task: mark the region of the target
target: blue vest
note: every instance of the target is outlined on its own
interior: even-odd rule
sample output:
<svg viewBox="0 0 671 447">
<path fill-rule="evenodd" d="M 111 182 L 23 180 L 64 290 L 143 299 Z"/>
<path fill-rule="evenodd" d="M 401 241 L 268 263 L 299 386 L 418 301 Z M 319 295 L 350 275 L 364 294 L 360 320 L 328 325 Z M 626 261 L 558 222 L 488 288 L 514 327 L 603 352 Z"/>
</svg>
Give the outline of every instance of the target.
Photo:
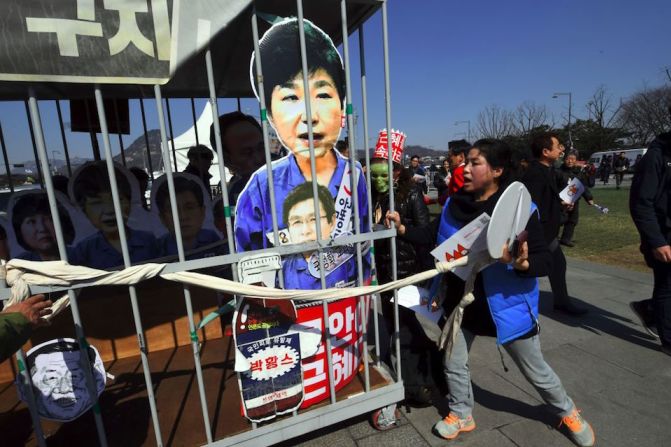
<svg viewBox="0 0 671 447">
<path fill-rule="evenodd" d="M 511 265 L 496 262 L 480 272 L 489 309 L 495 325 L 497 334 L 497 343 L 504 344 L 530 332 L 537 324 L 539 291 L 537 278 L 524 278 L 517 275 Z M 459 230 L 464 224 L 453 218 L 449 211 L 449 198 L 443 208 L 437 239 L 439 245 Z M 532 202 L 531 207 L 532 214 L 538 209 Z"/>
</svg>

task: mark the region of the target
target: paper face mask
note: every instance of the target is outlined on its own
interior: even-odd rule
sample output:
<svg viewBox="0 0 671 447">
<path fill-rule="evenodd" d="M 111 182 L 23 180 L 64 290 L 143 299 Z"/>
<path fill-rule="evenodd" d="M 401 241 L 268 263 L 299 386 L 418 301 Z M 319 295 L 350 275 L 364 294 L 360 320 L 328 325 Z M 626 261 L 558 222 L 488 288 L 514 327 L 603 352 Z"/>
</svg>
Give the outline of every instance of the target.
<svg viewBox="0 0 671 447">
<path fill-rule="evenodd" d="M 323 156 L 332 150 L 340 134 L 345 101 L 344 72 L 342 61 L 330 37 L 308 20 L 304 20 L 305 41 L 308 65 L 308 91 L 304 87 L 297 18 L 289 18 L 273 25 L 262 37 L 259 44 L 259 50 L 263 64 L 263 74 L 265 98 L 269 121 L 275 130 L 282 144 L 297 157 L 309 158 L 308 120 L 306 116 L 306 101 L 310 104 L 315 157 Z M 250 70 L 250 80 L 258 98 L 258 92 L 256 82 L 257 76 L 255 63 L 256 53 L 252 53 Z"/>
<path fill-rule="evenodd" d="M 35 397 L 39 414 L 46 419 L 64 422 L 72 421 L 87 411 L 93 404 L 93 400 L 86 386 L 85 374 L 81 367 L 81 352 L 77 343 L 72 339 L 56 339 L 41 344 L 31 349 L 27 354 L 27 368 L 30 374 L 33 385 L 33 393 Z M 97 392 L 99 396 L 105 388 L 106 376 L 104 367 L 97 350 L 91 345 L 88 351 Z M 20 375 L 17 382 L 20 400 L 27 401 L 24 386 Z"/>
</svg>

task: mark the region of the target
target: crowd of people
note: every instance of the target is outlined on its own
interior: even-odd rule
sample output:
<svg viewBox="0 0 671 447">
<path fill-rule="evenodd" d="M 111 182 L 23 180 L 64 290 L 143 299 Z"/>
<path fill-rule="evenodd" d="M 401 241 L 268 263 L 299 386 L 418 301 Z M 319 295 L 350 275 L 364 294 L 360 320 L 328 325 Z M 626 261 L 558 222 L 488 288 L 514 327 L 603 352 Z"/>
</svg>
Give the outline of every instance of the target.
<svg viewBox="0 0 671 447">
<path fill-rule="evenodd" d="M 450 412 L 433 426 L 436 434 L 448 440 L 475 429 L 473 389 L 468 364 L 469 349 L 475 336 L 493 336 L 552 410 L 568 436 L 578 446 L 593 446 L 596 437 L 550 365 L 544 360 L 539 340 L 539 277 L 549 277 L 556 310 L 577 318 L 588 311 L 570 300 L 566 280 L 566 261 L 561 246 L 572 246 L 580 205 L 563 201 L 559 194 L 573 178 L 583 178 L 576 166 L 576 154 L 566 152 L 558 135 L 549 132 L 536 135 L 530 145 L 532 159 L 521 169 L 507 143 L 493 139 L 450 141 L 448 155 L 434 179 L 443 211 L 432 220 L 424 198 L 428 189 L 427 176 L 418 156 L 411 157 L 409 167 L 402 166 L 402 134 L 392 131 L 384 138 L 396 143 L 391 152 L 386 145 L 378 145 L 366 169 L 372 185 L 370 209 L 364 171 L 359 162 L 350 167 L 349 142 L 338 139 L 344 116 L 344 72 L 338 53 L 327 35 L 312 25 L 306 28 L 309 91 L 304 92 L 300 57 L 296 43 L 296 18 L 274 26 L 262 39 L 260 49 L 266 67 L 280 68 L 258 75 L 252 58 L 252 80 L 264 79 L 268 119 L 289 154 L 267 166 L 261 125 L 252 117 L 236 111 L 218 117 L 224 163 L 234 175 L 227 187 L 234 214 L 234 235 L 226 232 L 225 218 L 231 216 L 217 197 L 212 201 L 209 170 L 215 157 L 211 148 L 197 145 L 188 151 L 189 166 L 174 179 L 175 197 L 172 201 L 165 181 L 154 180 L 151 203 L 143 202 L 148 180 L 137 172 L 141 209 L 155 213 L 163 227 L 162 236 L 128 225 L 135 194 L 126 174 L 120 167 L 115 171 L 122 218 L 132 264 L 176 254 L 178 232 L 187 253 L 209 256 L 225 253 L 225 239 L 233 236 L 238 252 L 330 239 L 394 227 L 397 232 L 395 256 L 388 239 L 375 240 L 374 250 L 364 252 L 360 267 L 351 247 L 328 252 L 331 262 L 326 272 L 313 251 L 283 257 L 284 288 L 309 289 L 353 286 L 358 275 L 371 278 L 371 255 L 375 258 L 377 280 L 383 283 L 427 269 L 434 264 L 430 251 L 483 213 L 491 214 L 504 190 L 512 181 L 520 180 L 532 196 L 531 215 L 517 249 L 502 245 L 499 260 L 487 265 L 473 277 L 473 303 L 467 307 L 453 349 L 439 354 Z M 631 195 L 631 212 L 642 239 L 642 250 L 654 272 L 655 286 L 652 299 L 633 306 L 648 328 L 660 337 L 663 351 L 671 355 L 671 264 L 669 200 L 671 136 L 661 135 L 638 164 Z M 108 173 L 103 162 L 86 164 L 66 183 L 69 205 L 80 212 L 93 230 L 81 239 L 75 221 L 62 226 L 70 263 L 105 269 L 123 265 L 121 243 Z M 41 260 L 59 259 L 53 222 L 46 198 L 28 195 L 16 201 L 11 223 L 19 243 L 27 250 L 24 259 Z M 40 295 L 3 310 L 0 325 L 3 359 L 17 349 L 49 311 L 50 302 Z M 446 272 L 437 283 L 435 306 L 449 315 L 467 291 L 465 280 Z M 412 313 L 401 313 L 401 334 L 406 334 L 408 347 L 423 346 L 426 352 L 437 351 L 425 338 Z M 418 399 L 430 398 L 418 375 L 405 379 Z M 407 367 L 436 374 L 435 362 L 405 362 Z M 388 333 L 392 326 L 389 296 L 384 296 L 382 307 Z M 305 101 L 312 103 L 312 131 L 306 130 Z M 179 215 L 179 233 L 172 218 L 174 202 Z M 594 201 L 588 188 L 582 196 L 590 205 Z M 211 147 L 217 147 L 214 126 L 211 131 Z M 360 226 L 353 226 L 355 203 Z M 65 202 L 61 222 L 69 220 Z M 389 362 L 391 353 L 380 350 L 384 360 Z M 356 185 L 356 201 L 352 201 L 351 185 Z M 203 225 L 209 212 L 212 228 Z M 555 167 L 564 154 L 563 165 Z"/>
</svg>

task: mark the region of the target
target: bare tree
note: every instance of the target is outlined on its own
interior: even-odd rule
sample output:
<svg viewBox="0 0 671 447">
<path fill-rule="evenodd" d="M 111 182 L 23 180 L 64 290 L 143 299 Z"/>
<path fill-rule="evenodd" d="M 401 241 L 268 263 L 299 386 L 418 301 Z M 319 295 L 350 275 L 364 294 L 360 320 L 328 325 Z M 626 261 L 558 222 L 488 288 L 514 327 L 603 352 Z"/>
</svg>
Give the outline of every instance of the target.
<svg viewBox="0 0 671 447">
<path fill-rule="evenodd" d="M 477 129 L 480 135 L 485 138 L 502 138 L 515 133 L 514 121 L 512 112 L 501 108 L 497 105 L 492 105 L 487 107 L 478 114 L 477 121 Z"/>
<path fill-rule="evenodd" d="M 636 93 L 627 100 L 623 102 L 617 115 L 617 121 L 619 125 L 631 134 L 631 143 L 639 145 L 645 145 L 651 141 L 655 136 L 671 129 L 671 119 L 668 108 L 671 106 L 671 87 L 667 86 L 663 86 L 651 89 L 646 88 Z"/>
<path fill-rule="evenodd" d="M 600 85 L 596 90 L 588 102 L 586 106 L 590 117 L 603 128 L 608 126 L 616 114 L 612 112 L 612 99 L 604 85 Z"/>
<path fill-rule="evenodd" d="M 534 129 L 550 124 L 549 121 L 550 116 L 545 105 L 538 105 L 530 101 L 526 101 L 519 105 L 512 115 L 514 129 L 517 135 L 527 135 Z"/>
</svg>

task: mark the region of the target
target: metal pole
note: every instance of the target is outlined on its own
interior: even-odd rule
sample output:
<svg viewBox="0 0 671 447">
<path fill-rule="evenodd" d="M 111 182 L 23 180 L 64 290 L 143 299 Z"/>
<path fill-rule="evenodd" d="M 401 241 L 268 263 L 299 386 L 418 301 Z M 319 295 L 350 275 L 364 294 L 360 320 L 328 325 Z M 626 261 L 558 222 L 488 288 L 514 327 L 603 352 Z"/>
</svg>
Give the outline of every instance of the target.
<svg viewBox="0 0 671 447">
<path fill-rule="evenodd" d="M 311 166 L 311 177 L 313 189 L 313 198 L 316 222 L 320 222 L 320 209 L 318 197 L 317 178 L 315 162 L 315 156 L 312 123 L 311 116 L 312 118 L 309 89 L 309 75 L 307 62 L 302 0 L 297 0 L 297 7 L 298 25 L 302 67 L 303 87 L 308 128 L 308 137 Z M 329 318 L 327 301 L 323 301 L 324 330 L 327 358 L 329 383 L 330 397 L 331 403 L 336 403 L 335 388 L 333 376 L 333 369 Z M 324 263 L 322 247 L 318 251 L 320 267 L 320 276 L 322 289 L 326 289 L 325 275 L 323 269 Z M 322 241 L 322 237 L 320 225 L 315 225 L 317 241 Z"/>
<path fill-rule="evenodd" d="M 114 110 L 117 127 L 117 132 L 119 143 L 119 147 L 122 161 L 122 165 L 125 167 L 127 166 L 125 154 L 123 141 L 120 126 L 120 122 L 119 118 L 118 107 L 116 99 L 115 98 L 113 102 L 114 106 Z M 102 130 L 102 123 L 101 125 L 101 132 Z"/>
<path fill-rule="evenodd" d="M 384 64 L 385 92 L 385 107 L 386 123 L 388 135 L 388 164 L 390 176 L 389 195 L 389 209 L 391 213 L 395 210 L 395 203 L 393 185 L 392 145 L 391 130 L 391 108 L 390 87 L 389 64 L 388 33 L 387 6 L 387 1 L 385 0 L 382 4 L 383 42 Z M 394 291 L 394 333 L 397 367 L 397 380 L 402 382 L 401 371 L 401 367 L 399 327 L 398 293 L 396 289 Z M 391 238 L 391 256 L 392 278 L 395 281 L 397 278 L 396 236 Z"/>
<path fill-rule="evenodd" d="M 197 128 L 197 121 L 194 98 L 190 98 L 192 116 L 194 128 Z M 197 132 L 195 133 L 196 145 L 200 144 L 199 141 L 198 133 Z"/>
<path fill-rule="evenodd" d="M 364 140 L 365 148 L 365 156 L 367 169 L 366 180 L 367 188 L 368 210 L 369 228 L 373 229 L 372 194 L 370 172 L 370 157 L 368 145 L 369 132 L 368 125 L 367 93 L 365 60 L 364 37 L 363 24 L 359 28 L 359 40 L 360 60 L 362 103 Z M 377 361 L 376 363 L 379 368 L 380 364 L 380 347 L 379 332 L 378 309 L 378 294 L 372 295 L 374 329 L 375 333 L 375 352 Z M 376 270 L 376 265 L 374 243 L 371 243 L 370 255 L 371 263 L 371 285 L 378 285 Z"/>
<path fill-rule="evenodd" d="M 106 447 L 107 443 L 104 426 L 98 401 L 97 387 L 92 372 L 92 361 L 88 354 L 88 343 L 85 337 L 76 295 L 71 288 L 68 293 L 77 338 L 81 351 L 80 364 L 85 376 L 88 391 L 93 402 L 92 408 L 100 445 Z M 35 132 L 36 150 L 39 155 L 38 159 L 41 164 L 42 172 L 48 172 L 48 162 L 38 105 L 32 88 L 29 93 L 29 111 L 31 115 Z M 67 261 L 67 252 L 56 198 L 51 177 L 47 174 L 44 178 L 53 223 L 61 260 Z"/>
<path fill-rule="evenodd" d="M 149 143 L 147 127 L 146 118 L 143 100 L 144 99 L 140 98 L 140 105 L 142 122 L 144 134 L 147 155 L 149 175 L 153 182 L 154 178 L 152 163 L 151 154 Z"/>
<path fill-rule="evenodd" d="M 264 152 L 266 164 L 266 171 L 268 178 L 268 183 L 271 212 L 271 218 L 273 229 L 273 239 L 275 247 L 280 247 L 279 234 L 279 226 L 277 216 L 277 207 L 274 189 L 274 175 L 272 169 L 270 150 L 269 125 L 267 117 L 267 105 L 265 102 L 265 87 L 262 68 L 262 60 L 260 54 L 258 25 L 256 11 L 254 6 L 252 13 L 252 27 L 255 56 L 255 66 L 257 74 L 257 89 L 259 97 L 260 111 L 260 117 L 262 126 L 264 146 Z M 281 268 L 278 273 L 279 275 L 279 286 L 284 289 L 284 276 Z"/>
<path fill-rule="evenodd" d="M 572 108 L 572 93 L 568 92 L 569 103 L 568 116 L 568 128 L 569 144 L 571 149 L 573 149 L 573 144 L 571 128 Z"/>
<path fill-rule="evenodd" d="M 60 128 L 62 141 L 67 165 L 68 177 L 72 177 L 72 172 L 67 141 L 62 117 L 62 113 L 60 105 L 60 100 L 56 100 L 56 105 L 57 113 L 59 121 Z"/>
<path fill-rule="evenodd" d="M 28 124 L 32 143 L 36 166 L 39 182 L 41 187 L 44 188 L 44 181 L 42 175 L 42 171 L 40 165 L 37 148 L 35 133 L 33 124 L 33 120 L 31 117 L 31 113 L 28 101 L 24 101 L 25 109 L 28 120 Z"/>
<path fill-rule="evenodd" d="M 212 432 L 207 404 L 201 364 L 199 353 L 199 341 L 194 322 L 193 310 L 189 286 L 184 286 L 183 290 L 188 317 L 189 327 L 192 343 L 193 353 L 198 387 L 201 403 L 201 409 L 208 443 L 213 443 Z M 172 215 L 174 226 L 179 262 L 185 262 L 185 256 L 182 238 L 175 191 L 172 169 L 169 162 L 164 164 L 166 179 L 168 186 Z M 162 152 L 164 160 L 170 160 L 169 153 L 163 108 L 160 87 L 155 84 L 154 89 L 160 127 Z"/>
<path fill-rule="evenodd" d="M 1 123 L 0 124 L 0 146 L 2 150 L 4 163 L 5 163 L 6 173 L 8 181 L 8 185 L 12 194 L 14 190 L 13 182 L 11 174 L 11 170 L 8 158 L 4 136 Z"/>
<path fill-rule="evenodd" d="M 177 162 L 175 145 L 174 140 L 174 135 L 172 123 L 171 112 L 169 102 L 169 98 L 165 98 L 166 105 L 166 109 L 168 121 L 168 129 L 170 133 L 172 151 L 174 167 L 174 171 L 177 172 L 178 170 Z M 197 134 L 197 130 L 198 129 L 194 128 L 195 133 Z"/>
<path fill-rule="evenodd" d="M 210 98 L 209 99 L 215 133 L 215 148 L 218 159 L 218 168 L 220 176 L 220 182 L 222 189 L 222 202 L 226 224 L 227 238 L 229 253 L 235 253 L 234 235 L 228 189 L 226 182 L 225 169 L 222 143 L 221 142 L 221 133 L 218 116 L 218 109 L 211 52 L 208 48 L 205 55 L 206 63 L 206 68 Z M 238 281 L 236 263 L 231 266 L 233 281 Z"/>
<path fill-rule="evenodd" d="M 241 111 L 241 101 L 240 97 L 237 97 L 237 109 L 240 113 Z"/>
<path fill-rule="evenodd" d="M 114 164 L 112 156 L 104 104 L 100 88 L 96 86 L 95 91 L 96 104 L 102 133 L 106 164 L 112 196 L 121 249 L 125 268 L 132 266 L 127 240 L 126 228 L 122 212 Z M 162 447 L 163 443 L 155 401 L 154 388 L 152 381 L 145 340 L 135 286 L 129 286 L 129 292 L 134 320 L 140 351 L 141 360 L 152 420 L 157 445 Z"/>
<path fill-rule="evenodd" d="M 351 101 L 352 94 L 351 87 L 348 33 L 347 10 L 346 0 L 341 0 L 341 18 L 343 41 L 344 64 L 346 85 L 346 111 L 350 149 L 349 154 L 349 167 L 351 174 L 352 205 L 354 209 L 354 233 L 358 235 L 361 232 L 360 223 L 358 195 L 359 171 L 356 166 L 355 153 L 356 153 L 355 130 L 353 115 L 353 107 Z M 365 390 L 370 392 L 370 382 L 368 358 L 368 353 L 366 319 L 368 313 L 364 306 L 366 302 L 365 297 L 358 297 L 358 301 L 361 317 L 360 316 L 363 342 L 363 352 L 361 356 L 364 363 L 364 376 Z M 358 285 L 364 286 L 362 259 L 361 243 L 357 242 L 356 247 L 357 263 Z"/>
</svg>

